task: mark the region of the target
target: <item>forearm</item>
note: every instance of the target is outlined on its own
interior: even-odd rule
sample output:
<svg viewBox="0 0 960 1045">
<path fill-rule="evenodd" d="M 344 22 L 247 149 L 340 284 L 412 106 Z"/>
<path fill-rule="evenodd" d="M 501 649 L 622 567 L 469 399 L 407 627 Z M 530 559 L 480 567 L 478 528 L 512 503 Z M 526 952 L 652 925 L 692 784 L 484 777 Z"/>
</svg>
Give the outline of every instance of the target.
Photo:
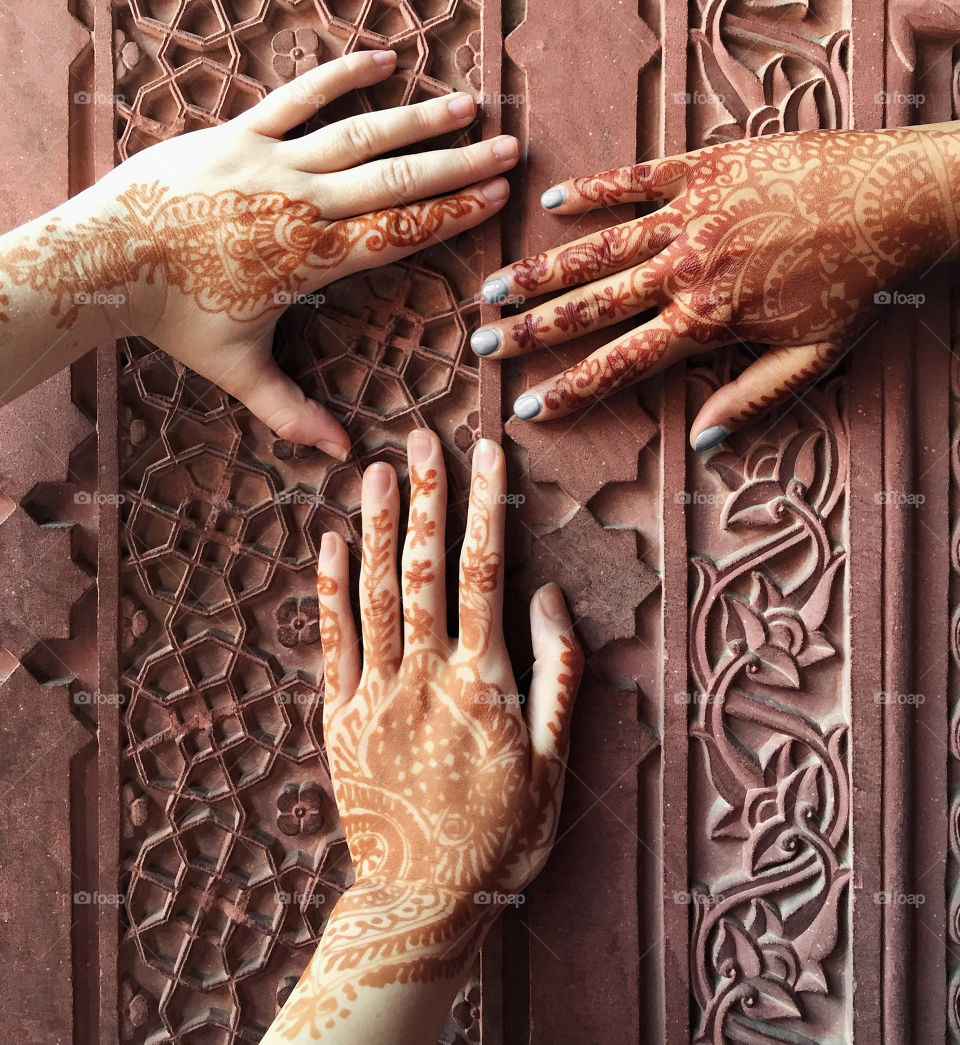
<svg viewBox="0 0 960 1045">
<path fill-rule="evenodd" d="M 134 334 L 130 296 L 130 263 L 127 256 L 127 245 L 120 222 L 97 217 L 93 212 L 95 198 L 88 190 L 57 208 L 0 237 L 0 402 L 9 402 L 85 354 L 92 347 L 126 334 Z"/>
<path fill-rule="evenodd" d="M 364 882 L 348 890 L 335 907 L 318 948 L 288 1000 L 262 1040 L 263 1045 L 323 1042 L 328 1045 L 426 1045 L 435 1041 L 454 998 L 496 912 L 444 891 L 398 883 Z"/>
</svg>

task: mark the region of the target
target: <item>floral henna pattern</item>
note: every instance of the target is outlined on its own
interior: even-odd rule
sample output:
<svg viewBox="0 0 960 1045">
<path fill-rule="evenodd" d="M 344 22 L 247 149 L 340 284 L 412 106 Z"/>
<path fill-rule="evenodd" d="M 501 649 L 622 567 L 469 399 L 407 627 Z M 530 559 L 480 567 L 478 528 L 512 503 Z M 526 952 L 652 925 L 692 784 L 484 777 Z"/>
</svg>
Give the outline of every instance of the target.
<svg viewBox="0 0 960 1045">
<path fill-rule="evenodd" d="M 428 241 L 445 221 L 460 218 L 485 205 L 480 194 L 466 193 L 337 221 L 327 221 L 316 206 L 277 192 L 245 193 L 229 190 L 213 194 L 172 195 L 158 182 L 131 186 L 117 197 L 118 213 L 106 218 L 93 218 L 68 229 L 55 217 L 36 238 L 26 238 L 0 258 L 0 278 L 52 295 L 51 314 L 59 316 L 58 328 L 71 328 L 80 312 L 75 293 L 78 269 L 88 294 L 121 290 L 140 277 L 151 283 L 160 275 L 207 312 L 226 314 L 235 321 L 252 321 L 283 307 L 306 282 L 339 266 L 356 246 L 376 253 L 391 247 L 415 247 Z"/>
<path fill-rule="evenodd" d="M 777 346 L 840 345 L 861 328 L 879 291 L 959 253 L 960 152 L 956 131 L 925 128 L 870 132 L 806 131 L 714 146 L 682 158 L 610 172 L 572 183 L 583 199 L 601 203 L 676 196 L 658 213 L 511 267 L 512 281 L 529 290 L 593 282 L 571 306 L 543 306 L 519 318 L 507 328 L 520 350 L 561 342 L 587 325 L 592 329 L 656 304 L 664 306 L 656 321 L 577 365 L 539 390 L 549 410 L 572 410 L 687 353 L 739 340 Z M 628 277 L 609 278 L 612 271 L 637 264 Z M 812 375 L 796 375 L 800 384 Z"/>
</svg>

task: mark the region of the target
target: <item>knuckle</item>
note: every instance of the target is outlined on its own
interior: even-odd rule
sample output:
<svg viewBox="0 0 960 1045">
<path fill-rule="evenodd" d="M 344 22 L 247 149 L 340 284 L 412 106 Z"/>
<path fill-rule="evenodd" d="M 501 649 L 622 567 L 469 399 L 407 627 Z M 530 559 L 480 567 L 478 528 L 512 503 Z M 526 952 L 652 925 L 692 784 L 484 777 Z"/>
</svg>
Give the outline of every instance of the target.
<svg viewBox="0 0 960 1045">
<path fill-rule="evenodd" d="M 412 165 L 406 157 L 400 157 L 390 161 L 384 170 L 383 177 L 384 188 L 392 196 L 398 199 L 410 196 L 416 192 L 416 178 Z"/>
<path fill-rule="evenodd" d="M 380 136 L 369 120 L 361 118 L 354 118 L 349 120 L 343 125 L 341 132 L 346 148 L 354 154 L 366 157 L 373 155 L 380 151 Z"/>
</svg>

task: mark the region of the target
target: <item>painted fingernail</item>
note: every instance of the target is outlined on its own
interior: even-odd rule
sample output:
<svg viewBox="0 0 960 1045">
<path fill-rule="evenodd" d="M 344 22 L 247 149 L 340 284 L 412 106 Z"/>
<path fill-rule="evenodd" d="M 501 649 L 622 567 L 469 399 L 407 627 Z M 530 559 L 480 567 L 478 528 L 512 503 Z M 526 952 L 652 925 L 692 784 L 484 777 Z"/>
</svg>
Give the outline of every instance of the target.
<svg viewBox="0 0 960 1045">
<path fill-rule="evenodd" d="M 371 52 L 371 59 L 377 64 L 385 66 L 395 63 L 397 58 L 396 52 L 389 50 L 380 50 Z"/>
<path fill-rule="evenodd" d="M 502 338 L 499 332 L 492 328 L 482 328 L 473 332 L 470 339 L 471 348 L 478 356 L 486 356 L 491 354 L 499 348 L 502 342 Z"/>
<path fill-rule="evenodd" d="M 554 209 L 565 201 L 566 195 L 565 191 L 560 188 L 552 188 L 542 193 L 540 200 L 543 207 L 547 209 Z"/>
<path fill-rule="evenodd" d="M 390 489 L 392 468 L 384 463 L 378 462 L 370 466 L 364 474 L 363 481 L 364 492 L 373 498 L 380 499 L 386 497 Z"/>
<path fill-rule="evenodd" d="M 429 458 L 433 445 L 430 433 L 423 429 L 415 429 L 410 434 L 408 440 L 408 460 L 410 464 L 421 464 Z"/>
<path fill-rule="evenodd" d="M 462 119 L 474 114 L 476 106 L 474 99 L 470 96 L 466 94 L 459 94 L 452 97 L 448 102 L 448 110 L 455 118 Z"/>
<path fill-rule="evenodd" d="M 482 195 L 490 202 L 498 202 L 506 198 L 509 193 L 509 184 L 504 178 L 499 178 L 484 185 L 481 190 Z"/>
<path fill-rule="evenodd" d="M 511 136 L 503 136 L 492 141 L 492 149 L 494 154 L 498 159 L 505 160 L 516 159 L 519 155 L 519 143 L 517 139 Z"/>
<path fill-rule="evenodd" d="M 535 393 L 525 393 L 517 398 L 513 405 L 513 410 L 516 416 L 521 419 L 531 419 L 537 416 L 543 410 L 543 402 L 541 396 Z"/>
<path fill-rule="evenodd" d="M 701 432 L 696 438 L 694 442 L 694 449 L 698 452 L 703 452 L 714 447 L 726 439 L 729 433 L 725 428 L 719 425 L 713 425 Z"/>
<path fill-rule="evenodd" d="M 495 466 L 497 454 L 496 451 L 496 443 L 489 439 L 484 438 L 478 441 L 475 448 L 473 458 L 473 463 L 474 471 L 482 473 L 489 471 Z"/>
<path fill-rule="evenodd" d="M 560 588 L 556 583 L 550 582 L 540 590 L 540 603 L 547 616 L 556 621 L 565 621 L 568 616 L 564 597 Z"/>
<path fill-rule="evenodd" d="M 497 277 L 487 281 L 482 285 L 481 295 L 487 303 L 497 303 L 506 298 L 509 292 L 509 285 L 505 279 Z"/>
<path fill-rule="evenodd" d="M 319 450 L 340 461 L 345 461 L 349 455 L 350 451 L 349 448 L 345 448 L 338 444 L 324 440 L 320 440 L 314 444 Z"/>
<path fill-rule="evenodd" d="M 320 561 L 328 561 L 334 558 L 336 547 L 336 541 L 333 531 L 325 531 L 322 537 L 318 557 Z"/>
</svg>

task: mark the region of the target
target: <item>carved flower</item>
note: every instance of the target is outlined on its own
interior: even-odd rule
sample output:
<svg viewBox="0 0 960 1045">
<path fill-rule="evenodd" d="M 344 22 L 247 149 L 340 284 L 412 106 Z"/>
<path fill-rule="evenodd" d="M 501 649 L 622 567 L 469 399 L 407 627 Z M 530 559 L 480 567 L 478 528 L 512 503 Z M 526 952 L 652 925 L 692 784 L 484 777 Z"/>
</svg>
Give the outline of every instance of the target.
<svg viewBox="0 0 960 1045">
<path fill-rule="evenodd" d="M 469 452 L 479 437 L 479 427 L 480 423 L 479 412 L 475 410 L 469 413 L 464 421 L 455 429 L 454 436 L 455 445 L 465 454 Z"/>
<path fill-rule="evenodd" d="M 278 641 L 287 648 L 293 648 L 300 644 L 307 645 L 318 642 L 320 638 L 318 601 L 316 597 L 287 598 L 276 610 L 276 617 L 278 625 L 277 633 Z"/>
<path fill-rule="evenodd" d="M 301 28 L 295 30 L 281 30 L 272 39 L 273 66 L 278 75 L 284 79 L 289 80 L 317 66 L 323 49 L 319 35 L 313 29 Z"/>
<path fill-rule="evenodd" d="M 280 830 L 287 835 L 308 834 L 318 832 L 323 822 L 321 810 L 322 790 L 318 783 L 310 781 L 300 783 L 292 782 L 287 784 L 277 797 L 277 806 L 278 810 L 277 823 Z"/>
<path fill-rule="evenodd" d="M 133 40 L 128 38 L 121 29 L 115 29 L 114 34 L 115 80 L 119 81 L 122 77 L 139 63 L 142 57 L 142 52 L 138 44 Z"/>
<path fill-rule="evenodd" d="M 467 37 L 465 42 L 458 47 L 455 53 L 456 66 L 475 90 L 480 90 L 482 84 L 481 47 L 481 30 L 474 30 Z"/>
<path fill-rule="evenodd" d="M 137 601 L 129 595 L 123 595 L 120 599 L 120 627 L 122 648 L 127 651 L 149 630 L 149 617 Z"/>
</svg>

